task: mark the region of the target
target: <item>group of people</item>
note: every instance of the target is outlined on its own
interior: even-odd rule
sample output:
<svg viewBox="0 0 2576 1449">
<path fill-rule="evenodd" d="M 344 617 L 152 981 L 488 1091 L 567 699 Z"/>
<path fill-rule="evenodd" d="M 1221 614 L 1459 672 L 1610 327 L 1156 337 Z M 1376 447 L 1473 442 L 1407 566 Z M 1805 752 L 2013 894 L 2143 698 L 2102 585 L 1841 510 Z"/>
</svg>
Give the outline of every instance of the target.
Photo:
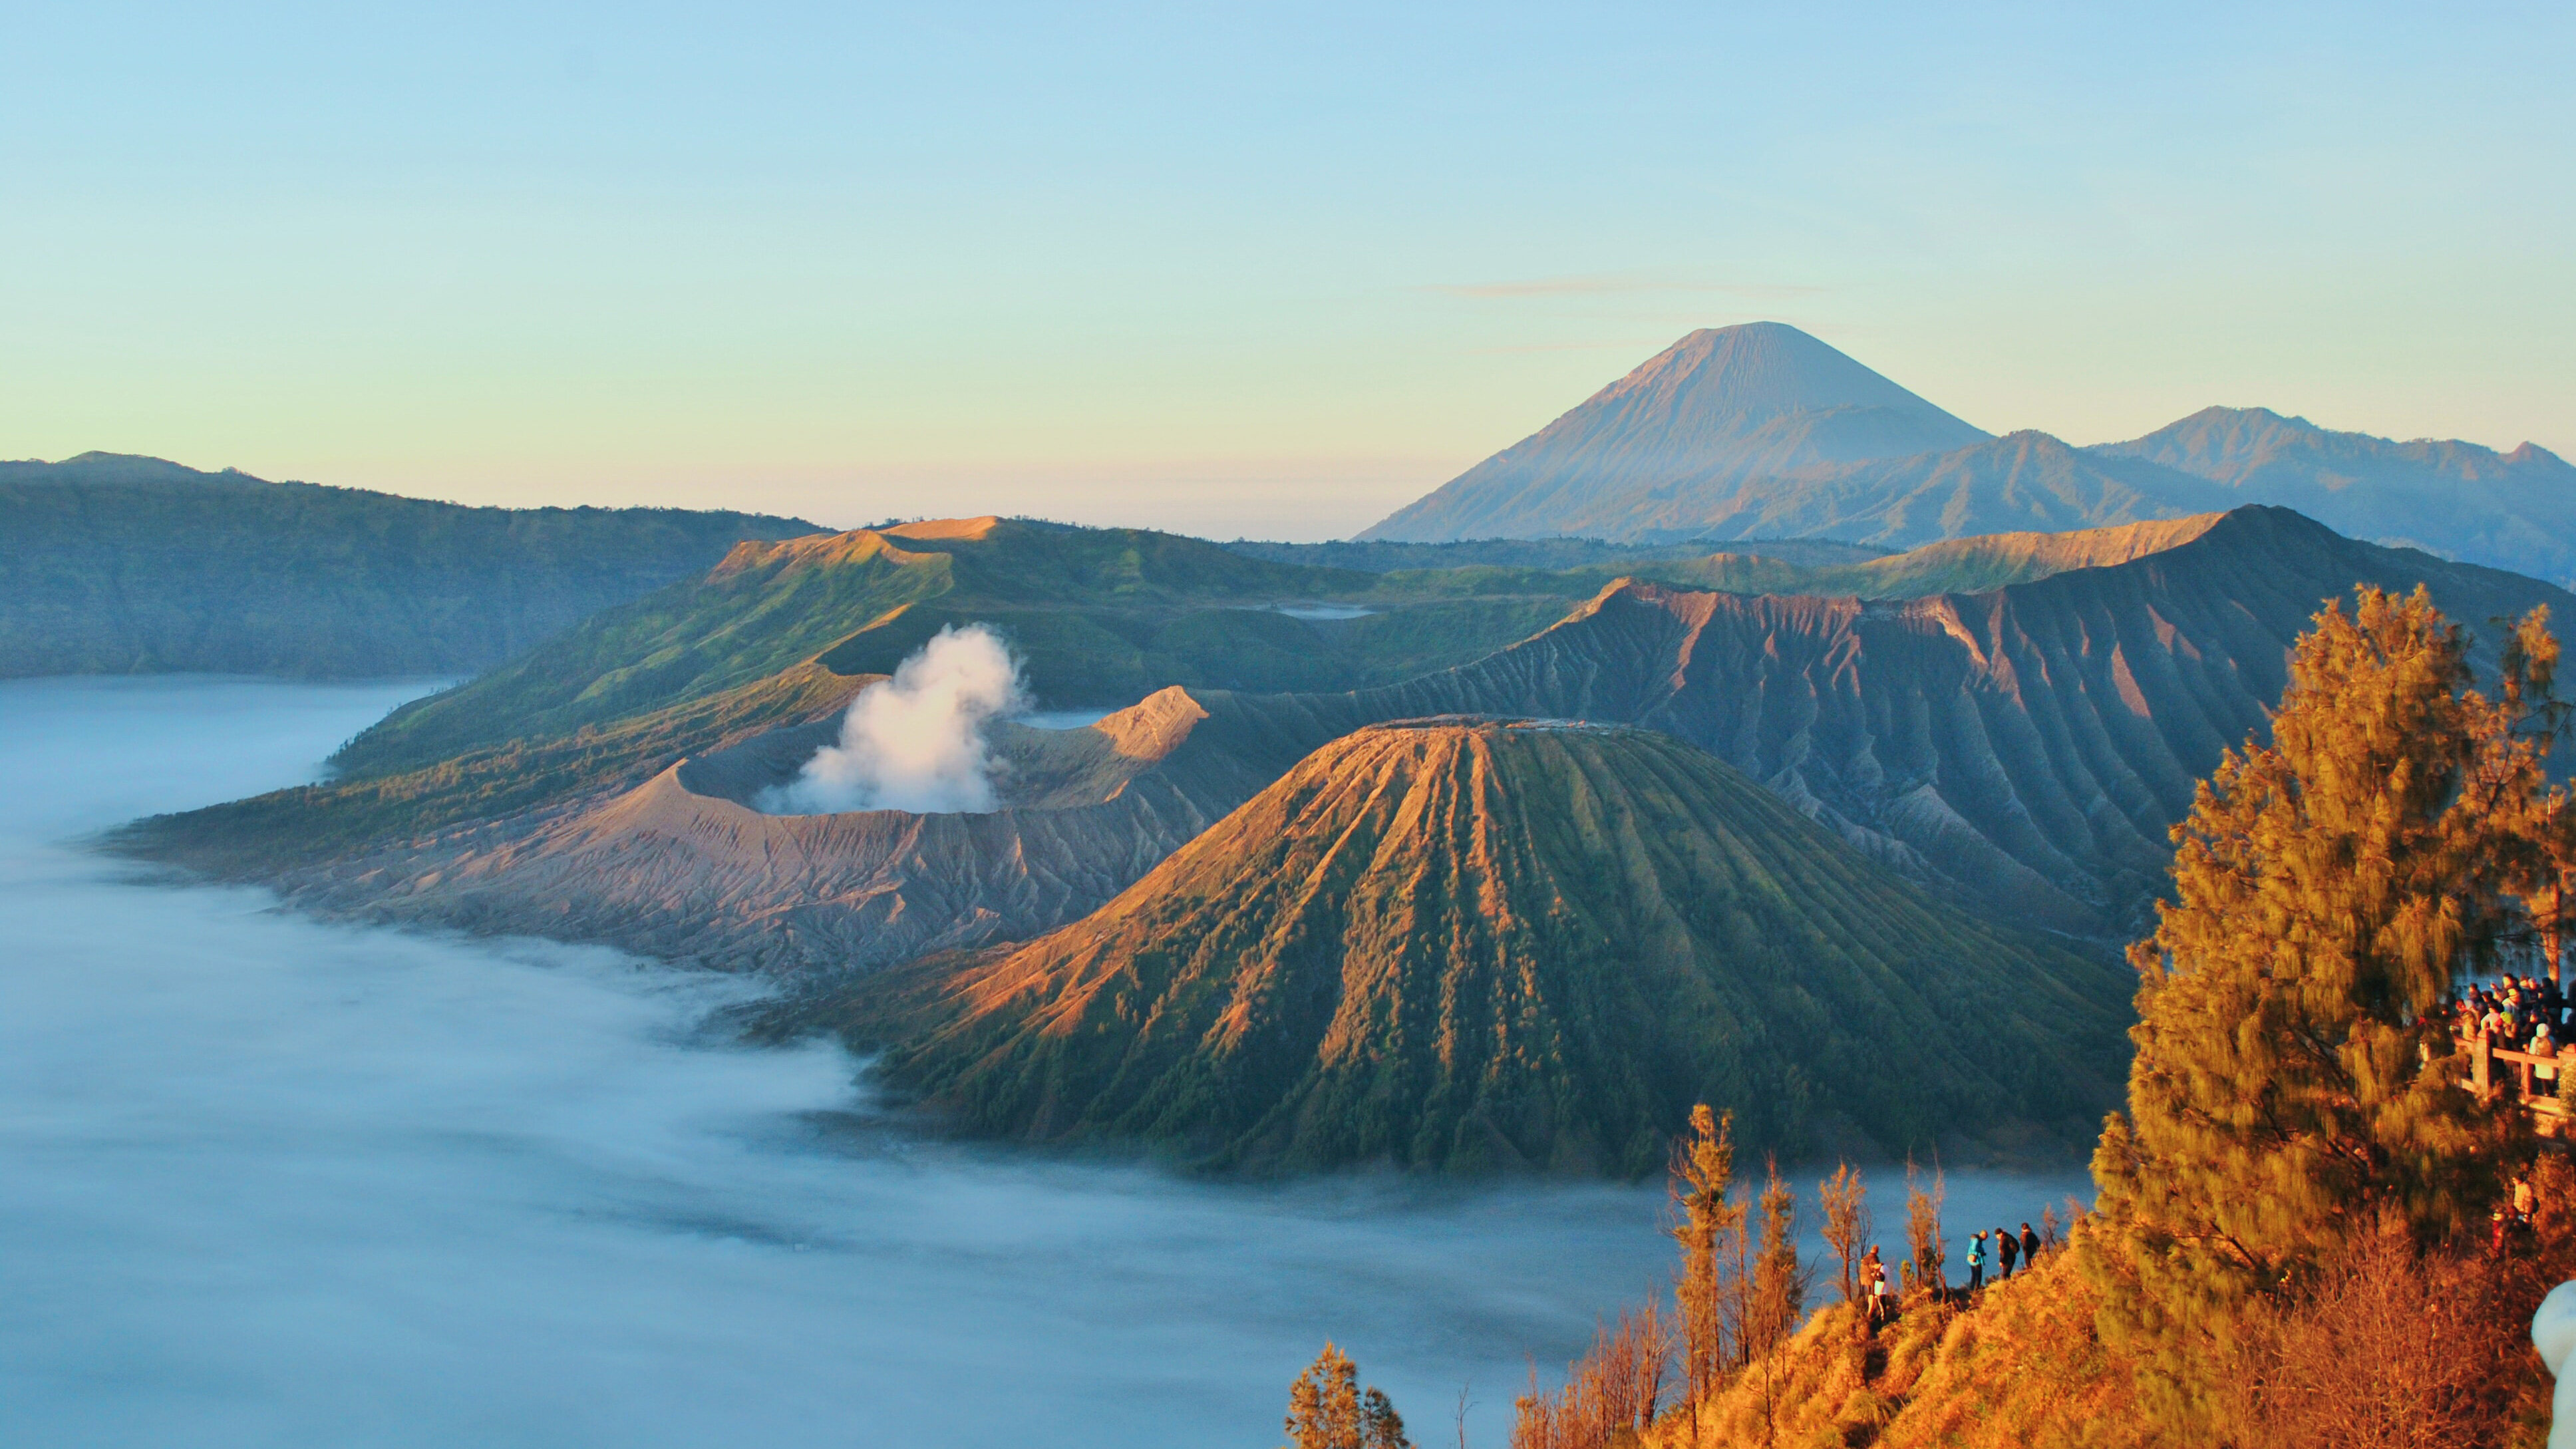
<svg viewBox="0 0 2576 1449">
<path fill-rule="evenodd" d="M 2464 993 L 2456 993 L 2447 1010 L 2456 1034 L 2465 1039 L 2485 1038 L 2490 1046 L 2547 1057 L 2557 1056 L 2569 1003 L 2556 980 L 2507 974 L 2491 986 L 2473 985 Z"/>
<path fill-rule="evenodd" d="M 2566 1030 L 2567 997 L 2549 977 L 2521 977 L 2506 975 L 2490 985 L 2472 985 L 2463 993 L 2453 993 L 2447 1015 L 2463 1040 L 2486 1035 L 2486 1044 L 2513 1052 L 2528 1052 L 2536 1057 L 2555 1057 Z"/>
<path fill-rule="evenodd" d="M 2043 1240 L 2030 1222 L 2024 1221 L 2017 1236 L 2004 1226 L 1974 1233 L 1967 1254 L 1967 1290 L 1972 1292 L 1984 1288 L 1989 1250 L 1998 1262 L 1997 1282 L 2010 1277 L 2018 1266 L 2034 1263 L 2042 1250 Z M 1874 1327 L 1893 1319 L 1898 1301 L 1877 1244 L 1869 1246 L 1860 1263 L 1860 1276 L 1866 1299 L 1869 1323 Z M 1947 1284 L 1936 1284 L 1945 1292 Z"/>
<path fill-rule="evenodd" d="M 1998 1227 L 1992 1230 L 1992 1246 L 1999 1263 L 1998 1281 L 2010 1278 L 2018 1261 L 2035 1261 L 2041 1249 L 2041 1239 L 2029 1222 L 2024 1221 L 2017 1239 L 2008 1229 Z M 1972 1291 L 1982 1288 L 1985 1282 L 1985 1265 L 1989 1234 L 1980 1230 L 1973 1236 L 1967 1257 L 1968 1279 L 1966 1287 Z"/>
</svg>

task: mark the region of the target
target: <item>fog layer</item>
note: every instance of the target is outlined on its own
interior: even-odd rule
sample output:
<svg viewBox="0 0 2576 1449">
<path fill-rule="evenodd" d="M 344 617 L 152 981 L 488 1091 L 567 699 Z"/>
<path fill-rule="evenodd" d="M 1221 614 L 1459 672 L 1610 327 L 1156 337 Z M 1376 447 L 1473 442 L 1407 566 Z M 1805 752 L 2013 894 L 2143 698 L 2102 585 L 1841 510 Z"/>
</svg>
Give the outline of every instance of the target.
<svg viewBox="0 0 2576 1449">
<path fill-rule="evenodd" d="M 1333 1336 L 1412 1418 L 1419 1443 L 1447 1443 L 1460 1381 L 1471 1383 L 1473 1442 L 1498 1449 L 1530 1354 L 1547 1374 L 1582 1346 L 1596 1314 L 1637 1297 L 1666 1272 L 1658 1187 L 1439 1191 L 1368 1179 L 1280 1189 L 1181 1183 L 1146 1169 L 1030 1160 L 919 1142 L 874 1113 L 836 1050 L 747 1051 L 707 1040 L 696 1025 L 743 984 L 642 967 L 606 951 L 472 943 L 329 926 L 272 912 L 259 892 L 151 885 L 60 842 L 137 813 L 226 798 L 294 780 L 404 691 L 164 680 L 0 683 L 0 1443 L 130 1446 L 763 1446 L 1275 1446 L 1288 1380 Z M 1953 1220 L 2033 1216 L 2052 1183 L 1952 1176 Z M 1901 1238 L 1901 1196 L 1879 1181 L 1880 1236 Z"/>
</svg>

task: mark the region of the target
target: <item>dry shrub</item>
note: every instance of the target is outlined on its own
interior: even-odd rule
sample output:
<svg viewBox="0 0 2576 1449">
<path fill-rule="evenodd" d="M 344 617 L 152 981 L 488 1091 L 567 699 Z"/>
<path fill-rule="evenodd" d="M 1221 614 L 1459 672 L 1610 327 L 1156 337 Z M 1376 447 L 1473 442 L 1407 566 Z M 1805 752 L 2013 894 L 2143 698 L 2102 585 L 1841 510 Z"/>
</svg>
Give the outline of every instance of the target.
<svg viewBox="0 0 2576 1449">
<path fill-rule="evenodd" d="M 1553 1395 L 1538 1390 L 1533 1369 L 1530 1392 L 1518 1399 L 1510 1449 L 1603 1449 L 1627 1441 L 1654 1422 L 1676 1346 L 1675 1324 L 1649 1304 L 1621 1314 L 1616 1329 L 1598 1329 L 1592 1350 L 1570 1367 L 1568 1383 Z"/>
<path fill-rule="evenodd" d="M 2225 1379 L 2222 1409 L 2240 1442 L 2254 1449 L 2471 1449 L 2504 1443 L 2537 1359 L 2527 1337 L 2535 1296 L 2529 1259 L 2494 1260 L 2479 1252 L 2448 1248 L 2422 1252 L 2401 1229 L 2370 1232 L 2303 1294 L 2279 1307 L 2258 1309 L 2247 1338 L 2247 1365 Z"/>
</svg>

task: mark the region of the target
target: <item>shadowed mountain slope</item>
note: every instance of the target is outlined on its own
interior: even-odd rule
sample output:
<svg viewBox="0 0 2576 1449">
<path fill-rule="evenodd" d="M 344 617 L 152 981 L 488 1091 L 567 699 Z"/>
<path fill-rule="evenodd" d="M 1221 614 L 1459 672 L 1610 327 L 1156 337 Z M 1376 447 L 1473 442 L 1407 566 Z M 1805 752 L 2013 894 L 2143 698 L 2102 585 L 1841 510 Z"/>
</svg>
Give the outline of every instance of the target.
<svg viewBox="0 0 2576 1449">
<path fill-rule="evenodd" d="M 2291 645 L 2321 602 L 2365 581 L 2403 590 L 2427 582 L 2440 606 L 2490 640 L 2485 621 L 2547 603 L 2565 620 L 2576 599 L 2535 580 L 2350 541 L 2285 510 L 2250 508 L 2219 516 L 2068 535 L 1970 540 L 1856 567 L 1899 574 L 1869 588 L 2012 579 L 2003 586 L 1901 599 L 1727 593 L 1622 579 L 1546 606 L 1555 623 L 1471 662 L 1366 690 L 1247 693 L 1188 684 L 1146 702 L 1191 722 L 1131 775 L 1099 775 L 1090 794 L 1029 784 L 1059 776 L 1023 731 L 1003 729 L 1005 816 L 764 817 L 748 809 L 733 759 L 791 774 L 869 673 L 840 673 L 847 641 L 803 625 L 796 592 L 767 609 L 720 592 L 708 620 L 683 631 L 705 655 L 663 678 L 679 701 L 573 726 L 560 714 L 608 673 L 513 681 L 475 723 L 495 740 L 375 773 L 142 823 L 123 842 L 133 852 L 276 886 L 294 900 L 338 911 L 618 942 L 660 954 L 794 972 L 864 970 L 933 946 L 969 946 L 1046 931 L 1081 916 L 1325 742 L 1378 721 L 1453 713 L 1637 723 L 1690 741 L 1743 770 L 1870 857 L 1995 917 L 2101 939 L 2135 934 L 2171 853 L 2164 833 L 2224 749 L 2264 730 Z M 768 650 L 792 632 L 801 662 L 711 693 L 691 693 L 700 678 L 727 679 L 724 650 Z"/>
<path fill-rule="evenodd" d="M 1696 541 L 1652 545 L 1612 543 L 1580 536 L 1526 539 L 1499 538 L 1431 543 L 1345 540 L 1309 544 L 1238 540 L 1223 545 L 1230 551 L 1273 561 L 1378 573 L 1457 570 L 1474 566 L 1530 571 L 1550 571 L 1589 568 L 1624 569 L 1703 556 L 1710 548 Z M 1738 552 L 1800 567 L 1826 567 L 1862 562 L 1888 554 L 1887 549 L 1814 538 L 1754 540 L 1741 546 Z"/>
<path fill-rule="evenodd" d="M 2347 540 L 2287 509 L 2238 508 L 2163 551 L 1984 592 L 1889 601 L 1690 592 L 1634 582 L 1615 585 L 1563 624 L 1485 660 L 1361 697 L 1378 719 L 1449 712 L 1546 715 L 1639 723 L 1690 740 L 1751 774 L 1875 857 L 1950 888 L 1997 915 L 2086 935 L 2133 935 L 2171 854 L 2166 832 L 2224 749 L 2262 732 L 2286 679 L 2286 652 L 2325 598 L 2346 598 L 2357 581 L 2406 591 L 2426 583 L 2439 605 L 2481 637 L 2480 663 L 2493 667 L 2494 620 L 2544 603 L 2563 621 L 2576 598 L 2534 579 Z"/>
<path fill-rule="evenodd" d="M 1025 662 L 1030 690 L 1049 707 L 1125 705 L 1166 684 L 1273 690 L 1330 689 L 1372 683 L 1473 658 L 1545 626 L 1571 607 L 1559 596 L 1453 605 L 1434 591 L 1345 619 L 1300 618 L 1278 606 L 1366 598 L 1379 582 L 1375 575 L 1269 562 L 1178 535 L 985 518 L 928 522 L 740 546 L 704 575 L 595 618 L 459 688 L 409 705 L 354 740 L 335 761 L 352 776 L 424 769 L 468 751 L 574 734 L 746 687 L 808 663 L 849 679 L 886 674 L 943 627 L 978 622 L 997 628 Z"/>
<path fill-rule="evenodd" d="M 2121 1082 L 2127 972 L 1943 909 L 1714 757 L 1653 732 L 1547 723 L 1434 720 L 1365 728 L 1327 744 L 1092 916 L 1012 952 L 927 964 L 859 1010 L 861 1034 L 893 1039 L 885 1069 L 975 1130 L 1041 1140 L 1133 1140 L 1161 1144 L 1217 1166 L 1315 1168 L 1370 1161 L 1461 1170 L 1524 1168 L 1633 1176 L 1652 1170 L 1695 1100 L 1733 1109 L 1750 1141 L 1794 1151 L 1861 1135 L 1886 1150 L 2085 1136 Z"/>
<path fill-rule="evenodd" d="M 2264 409 L 2210 408 L 2135 440 L 2089 449 L 2094 456 L 2142 459 L 2223 484 L 2241 499 L 2289 506 L 2349 535 L 2419 547 L 2564 583 L 2576 575 L 2576 467 L 2528 442 L 2508 454 L 2459 441 L 2394 441 L 2359 433 L 2332 431 Z"/>
<path fill-rule="evenodd" d="M 2176 519 L 2057 533 L 2003 533 L 1943 541 L 1896 554 L 1864 555 L 1856 561 L 1799 565 L 1766 553 L 1719 553 L 1637 562 L 1623 569 L 1597 565 L 1551 571 L 1470 566 L 1429 573 L 1398 571 L 1381 576 L 1376 596 L 1395 599 L 1418 587 L 1440 597 L 1472 596 L 1488 590 L 1504 595 L 1532 595 L 1552 591 L 1583 598 L 1617 578 L 1736 593 L 1847 595 L 1868 599 L 1917 597 L 1936 593 L 1975 592 L 2035 580 L 2072 569 L 2115 564 L 2188 542 L 2224 515 L 2211 513 Z"/>
<path fill-rule="evenodd" d="M 1695 331 L 1550 424 L 1358 535 L 1360 540 L 1431 541 L 1596 533 L 1579 521 L 1596 515 L 1603 494 L 1679 482 L 1779 474 L 1810 465 L 1948 451 L 1986 435 L 1802 331 L 1776 322 Z"/>
<path fill-rule="evenodd" d="M 359 490 L 265 481 L 236 472 L 204 473 L 157 459 L 91 453 L 59 463 L 0 462 L 0 676 L 188 670 L 322 678 L 462 673 L 498 662 L 590 615 L 711 567 L 738 541 L 818 533 L 817 526 L 785 517 L 669 509 L 483 509 Z"/>
<path fill-rule="evenodd" d="M 2245 500 L 2220 486 L 2142 459 L 2090 453 L 2042 433 L 2024 431 L 1939 454 L 1808 467 L 1780 474 L 1713 476 L 1682 481 L 1640 482 L 1600 490 L 1586 509 L 1568 521 L 1569 531 L 1622 539 L 1774 537 L 1812 533 L 1890 548 L 1909 549 L 1941 540 L 1993 533 L 2097 528 L 2223 510 Z"/>
</svg>

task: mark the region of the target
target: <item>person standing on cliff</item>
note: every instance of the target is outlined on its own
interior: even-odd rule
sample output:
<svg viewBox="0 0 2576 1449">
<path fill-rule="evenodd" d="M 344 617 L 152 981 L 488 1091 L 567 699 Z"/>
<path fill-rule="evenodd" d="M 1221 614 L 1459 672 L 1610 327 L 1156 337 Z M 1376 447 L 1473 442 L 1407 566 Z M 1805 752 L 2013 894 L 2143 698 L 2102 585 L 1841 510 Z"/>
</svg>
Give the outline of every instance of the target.
<svg viewBox="0 0 2576 1449">
<path fill-rule="evenodd" d="M 1999 1258 L 1999 1280 L 2008 1279 L 2014 1271 L 2019 1244 L 2007 1229 L 1999 1227 L 1993 1231 Z"/>
<path fill-rule="evenodd" d="M 2029 1222 L 2025 1221 L 2021 1226 L 2020 1244 L 2025 1265 L 2034 1265 L 2041 1246 L 2039 1237 Z"/>
<path fill-rule="evenodd" d="M 1973 1235 L 1966 1262 L 1968 1271 L 1966 1289 L 1972 1294 L 1983 1287 L 1984 1253 L 1987 1241 L 1987 1232 L 1979 1230 Z"/>
</svg>

